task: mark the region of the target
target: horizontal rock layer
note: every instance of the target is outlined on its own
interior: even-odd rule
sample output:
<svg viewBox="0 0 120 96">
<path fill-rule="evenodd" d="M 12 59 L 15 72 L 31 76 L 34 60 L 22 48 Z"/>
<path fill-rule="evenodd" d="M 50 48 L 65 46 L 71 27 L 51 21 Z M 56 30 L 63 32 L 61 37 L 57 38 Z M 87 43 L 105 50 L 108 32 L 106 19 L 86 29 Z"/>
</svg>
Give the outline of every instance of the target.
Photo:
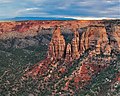
<svg viewBox="0 0 120 96">
<path fill-rule="evenodd" d="M 76 21 L 78 20 L 74 20 L 72 21 L 21 21 L 17 22 L 19 21 L 14 22 L 16 21 L 11 22 L 13 21 L 9 22 L 0 22 L 0 39 L 4 39 L 15 38 L 15 37 L 19 38 L 23 38 L 27 36 L 35 36 L 39 34 L 52 34 L 53 31 L 55 26 L 60 26 L 63 33 L 71 33 L 72 31 L 68 29 L 75 27 L 76 25 L 76 28 L 82 28 L 92 24 L 96 24 L 103 23 L 103 21 L 101 20 L 93 20 L 95 21 L 89 20 L 82 20 Z"/>
</svg>

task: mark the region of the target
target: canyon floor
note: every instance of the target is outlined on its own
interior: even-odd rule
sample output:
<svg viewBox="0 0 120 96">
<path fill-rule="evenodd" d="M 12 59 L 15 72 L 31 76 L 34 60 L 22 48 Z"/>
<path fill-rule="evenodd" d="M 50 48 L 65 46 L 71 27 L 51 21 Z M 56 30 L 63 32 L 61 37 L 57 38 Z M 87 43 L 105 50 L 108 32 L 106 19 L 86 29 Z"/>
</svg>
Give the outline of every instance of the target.
<svg viewBox="0 0 120 96">
<path fill-rule="evenodd" d="M 119 96 L 120 94 L 120 20 L 73 20 L 69 21 L 24 21 L 0 22 L 0 96 Z"/>
</svg>

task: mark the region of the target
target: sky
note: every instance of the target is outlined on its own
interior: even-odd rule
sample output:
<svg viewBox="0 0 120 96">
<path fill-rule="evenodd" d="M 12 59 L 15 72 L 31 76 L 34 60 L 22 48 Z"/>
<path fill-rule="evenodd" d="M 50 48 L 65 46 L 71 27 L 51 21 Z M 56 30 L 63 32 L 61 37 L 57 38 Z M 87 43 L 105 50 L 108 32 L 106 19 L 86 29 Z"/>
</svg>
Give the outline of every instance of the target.
<svg viewBox="0 0 120 96">
<path fill-rule="evenodd" d="M 120 0 L 0 0 L 0 18 L 5 18 L 22 17 L 68 17 L 80 19 L 81 18 L 120 18 Z"/>
</svg>

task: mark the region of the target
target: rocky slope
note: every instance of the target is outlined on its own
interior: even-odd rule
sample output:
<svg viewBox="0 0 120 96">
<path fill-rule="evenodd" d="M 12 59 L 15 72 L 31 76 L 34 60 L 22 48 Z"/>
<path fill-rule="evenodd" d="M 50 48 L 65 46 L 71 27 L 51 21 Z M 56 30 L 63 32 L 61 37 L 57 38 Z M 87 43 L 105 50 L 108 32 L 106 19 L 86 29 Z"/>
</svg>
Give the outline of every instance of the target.
<svg viewBox="0 0 120 96">
<path fill-rule="evenodd" d="M 29 32 L 31 33 L 31 31 L 24 31 L 20 28 L 22 31 L 18 31 L 15 33 L 23 34 L 27 34 L 22 37 L 23 38 L 19 37 L 15 38 L 15 34 L 12 38 L 14 38 L 13 42 L 8 40 L 12 40 L 11 38 L 6 35 L 4 35 L 6 40 L 6 42 L 3 40 L 1 43 L 2 46 L 8 42 L 6 46 L 9 48 L 7 45 L 10 44 L 15 46 L 11 46 L 11 48 L 18 48 L 14 45 L 17 45 L 19 48 L 26 48 L 26 47 L 31 45 L 31 41 L 35 40 L 34 41 L 36 42 L 32 45 L 37 44 L 39 47 L 39 43 L 40 44 L 44 45 L 47 40 L 49 41 L 47 43 L 48 47 L 47 53 L 45 59 L 42 60 L 33 66 L 29 67 L 30 68 L 25 69 L 24 74 L 21 78 L 21 81 L 27 82 L 32 79 L 35 82 L 37 89 L 33 90 L 36 92 L 33 94 L 43 93 L 47 95 L 54 96 L 59 95 L 64 96 L 69 95 L 84 94 L 80 96 L 101 96 L 101 92 L 103 96 L 104 96 L 110 92 L 109 91 L 113 89 L 109 88 L 112 87 L 114 82 L 119 82 L 120 62 L 119 63 L 120 49 L 120 26 L 118 21 L 113 21 L 63 21 L 53 21 L 49 22 L 47 21 L 41 24 L 42 25 L 39 24 L 41 21 L 34 22 L 36 24 L 31 24 L 36 25 L 42 26 L 47 22 L 48 26 L 46 25 L 42 29 L 38 28 L 36 32 L 34 29 L 33 33 L 35 32 L 38 34 L 29 36 Z M 94 80 L 101 80 L 102 78 L 103 83 L 99 81 L 98 84 L 102 84 L 105 86 L 100 86 L 94 85 L 95 84 Z M 111 86 L 106 87 L 110 89 L 109 90 L 104 92 L 102 91 L 103 87 L 106 86 L 104 84 L 108 84 Z M 30 45 L 26 45 L 26 42 L 24 46 L 23 46 L 23 42 L 26 38 L 26 41 L 31 40 L 27 43 L 30 43 Z M 47 31 L 52 33 L 52 36 L 45 33 L 47 28 Z M 22 43 L 19 42 L 16 44 L 15 41 L 20 40 Z M 92 92 L 88 92 L 91 87 Z M 27 21 L 26 25 L 30 25 Z M 18 92 L 19 87 L 17 87 L 18 89 L 16 92 Z M 105 78 L 103 74 L 107 74 L 105 76 Z M 28 22 L 33 22 L 32 20 Z M 2 34 L 7 34 L 3 32 Z M 101 73 L 103 77 L 101 78 Z M 39 92 L 38 93 L 39 90 L 43 90 Z M 44 38 L 41 40 L 38 39 Z M 110 93 L 111 94 L 110 96 L 114 93 Z M 35 41 L 36 39 L 39 41 Z M 70 31 L 65 31 L 68 30 Z M 67 37 L 66 35 L 67 32 Z M 13 44 L 10 43 L 12 42 Z"/>
</svg>

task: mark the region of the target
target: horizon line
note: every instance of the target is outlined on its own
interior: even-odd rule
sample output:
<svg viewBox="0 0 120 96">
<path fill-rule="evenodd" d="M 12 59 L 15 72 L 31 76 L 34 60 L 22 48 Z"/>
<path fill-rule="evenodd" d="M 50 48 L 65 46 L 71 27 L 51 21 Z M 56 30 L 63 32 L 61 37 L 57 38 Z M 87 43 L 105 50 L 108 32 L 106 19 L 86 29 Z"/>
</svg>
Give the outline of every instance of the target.
<svg viewBox="0 0 120 96">
<path fill-rule="evenodd" d="M 69 19 L 69 20 L 116 20 L 116 19 L 120 19 L 120 18 L 109 18 L 109 17 L 50 16 L 50 17 L 45 16 L 45 17 L 39 17 L 37 16 L 35 17 L 34 15 L 33 17 L 27 16 L 25 17 L 24 15 L 23 17 L 8 17 L 8 18 L 1 18 L 0 21 L 17 21 L 13 19 L 20 19 L 21 18 L 21 19 L 25 19 L 23 21 L 26 20 L 26 21 L 29 20 L 30 18 L 34 20 L 37 20 L 38 17 L 38 20 L 40 20 L 40 18 L 41 18 L 42 21 L 42 18 L 45 20 L 44 18 L 46 18 L 46 20 L 57 20 L 58 19 L 58 20 L 61 20 L 64 19 L 64 20 L 66 19 L 67 20 Z M 22 20 L 20 20 L 21 22 Z M 36 19 L 33 18 L 36 18 Z M 52 19 L 52 18 L 54 18 Z M 19 20 L 18 21 L 19 21 Z"/>
</svg>

